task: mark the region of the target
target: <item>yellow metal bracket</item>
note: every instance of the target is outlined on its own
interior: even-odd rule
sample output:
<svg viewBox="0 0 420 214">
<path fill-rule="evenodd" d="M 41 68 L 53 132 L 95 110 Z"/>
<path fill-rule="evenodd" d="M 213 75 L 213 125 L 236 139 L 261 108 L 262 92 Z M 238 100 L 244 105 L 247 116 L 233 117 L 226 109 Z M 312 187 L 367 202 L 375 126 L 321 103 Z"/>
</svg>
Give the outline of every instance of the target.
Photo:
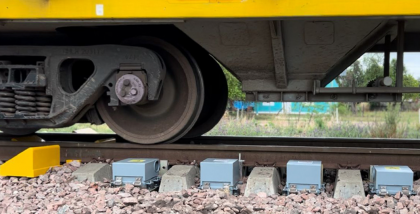
<svg viewBox="0 0 420 214">
<path fill-rule="evenodd" d="M 36 177 L 40 175 L 44 174 L 52 167 L 60 165 L 60 147 L 57 145 L 51 145 L 53 146 L 31 147 L 20 153 L 0 166 L 0 176 L 5 176 L 28 177 Z"/>
</svg>

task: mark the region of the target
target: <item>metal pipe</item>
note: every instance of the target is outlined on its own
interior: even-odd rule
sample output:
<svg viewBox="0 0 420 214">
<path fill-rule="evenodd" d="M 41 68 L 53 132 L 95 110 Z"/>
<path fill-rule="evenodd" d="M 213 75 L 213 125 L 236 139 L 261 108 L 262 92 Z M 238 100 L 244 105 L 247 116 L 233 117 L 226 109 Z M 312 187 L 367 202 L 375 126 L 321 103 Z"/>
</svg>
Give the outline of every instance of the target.
<svg viewBox="0 0 420 214">
<path fill-rule="evenodd" d="M 383 86 L 391 86 L 392 84 L 392 78 L 391 78 L 388 76 L 385 77 L 380 79 L 380 85 Z"/>
<path fill-rule="evenodd" d="M 398 21 L 398 28 L 397 47 L 397 56 L 396 75 L 396 87 L 403 87 L 403 79 L 404 59 L 404 28 L 405 22 L 403 21 Z"/>
<path fill-rule="evenodd" d="M 386 35 L 385 38 L 385 42 L 384 59 L 384 77 L 388 77 L 390 74 L 390 51 L 391 37 L 390 35 Z"/>
<path fill-rule="evenodd" d="M 319 88 L 316 90 L 316 94 L 331 93 L 343 94 L 348 93 L 352 94 L 373 93 L 379 94 L 390 93 L 420 93 L 420 87 L 355 87 L 357 88 L 349 87 L 345 87 L 341 88 Z"/>
</svg>

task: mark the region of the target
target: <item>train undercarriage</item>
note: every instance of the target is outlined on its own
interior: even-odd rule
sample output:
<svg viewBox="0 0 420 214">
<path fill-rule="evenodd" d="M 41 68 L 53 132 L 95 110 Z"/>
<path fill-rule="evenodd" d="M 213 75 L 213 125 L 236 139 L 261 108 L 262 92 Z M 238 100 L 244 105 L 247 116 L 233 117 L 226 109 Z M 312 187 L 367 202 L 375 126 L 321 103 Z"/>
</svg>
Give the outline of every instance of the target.
<svg viewBox="0 0 420 214">
<path fill-rule="evenodd" d="M 106 124 L 116 133 L 129 141 L 142 144 L 169 143 L 183 137 L 199 137 L 214 127 L 223 115 L 226 108 L 228 89 L 221 65 L 225 67 L 242 81 L 247 100 L 252 101 L 311 102 L 400 102 L 402 93 L 420 93 L 420 88 L 404 88 L 402 80 L 404 52 L 420 51 L 420 19 L 377 18 L 329 18 L 201 20 L 197 19 L 172 21 L 164 20 L 160 24 L 122 21 L 100 22 L 96 21 L 48 22 L 36 20 L 16 21 L 4 20 L 0 28 L 0 130 L 8 134 L 21 135 L 33 133 L 42 128 L 56 128 L 70 126 L 76 123 L 87 122 L 94 124 Z M 326 85 L 366 52 L 382 52 L 384 56 L 384 74 L 378 74 L 375 84 L 365 87 L 325 88 Z M 390 52 L 398 52 L 396 77 L 389 77 Z"/>
<path fill-rule="evenodd" d="M 0 53 L 0 74 L 1 78 L 0 105 L 0 129 L 7 134 L 22 135 L 33 133 L 41 128 L 52 128 L 68 126 L 78 122 L 89 122 L 93 124 L 105 123 L 113 130 L 124 138 L 133 142 L 148 144 L 160 142 L 171 142 L 183 137 L 194 137 L 199 136 L 210 130 L 217 123 L 224 113 L 227 101 L 227 84 L 221 67 L 210 55 L 199 46 L 191 41 L 167 39 L 156 35 L 138 34 L 116 38 L 112 35 L 102 36 L 104 41 L 98 41 L 97 37 L 104 33 L 92 28 L 62 29 L 66 38 L 57 39 L 62 44 L 50 44 L 58 34 L 48 34 L 38 37 L 29 37 L 30 43 L 23 45 L 2 46 Z M 79 33 L 94 30 L 90 37 Z M 74 41 L 83 38 L 82 44 Z M 14 42 L 4 42 L 9 44 Z"/>
</svg>

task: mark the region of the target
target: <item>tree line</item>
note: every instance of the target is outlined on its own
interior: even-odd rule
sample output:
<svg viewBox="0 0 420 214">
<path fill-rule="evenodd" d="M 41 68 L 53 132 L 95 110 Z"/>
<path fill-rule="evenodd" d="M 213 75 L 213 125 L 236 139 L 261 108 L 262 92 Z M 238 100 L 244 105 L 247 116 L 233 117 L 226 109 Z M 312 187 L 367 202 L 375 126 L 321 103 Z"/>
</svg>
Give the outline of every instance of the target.
<svg viewBox="0 0 420 214">
<path fill-rule="evenodd" d="M 340 87 L 352 87 L 353 79 L 358 87 L 367 87 L 370 81 L 372 81 L 379 77 L 383 77 L 384 74 L 383 59 L 379 54 L 370 54 L 365 56 L 363 60 L 357 60 L 344 72 L 340 76 L 335 79 Z M 409 73 L 404 65 L 403 74 L 403 87 L 419 87 L 419 80 L 415 80 L 417 79 Z M 390 77 L 393 81 L 392 86 L 395 86 L 396 78 L 396 59 L 392 59 L 390 63 Z M 414 94 L 408 93 L 403 95 L 403 101 L 407 101 L 409 100 L 416 101 L 420 98 L 420 94 Z"/>
<path fill-rule="evenodd" d="M 372 81 L 379 77 L 383 77 L 384 72 L 383 63 L 383 57 L 378 54 L 368 54 L 361 60 L 356 61 L 343 72 L 340 76 L 335 79 L 340 87 L 351 87 L 354 78 L 357 87 L 367 87 L 370 81 Z M 222 66 L 228 85 L 228 96 L 231 105 L 235 101 L 245 100 L 245 93 L 242 92 L 242 84 L 237 78 L 224 68 Z M 419 81 L 407 71 L 406 67 L 404 65 L 403 76 L 403 87 L 419 87 Z M 392 59 L 390 63 L 390 76 L 393 80 L 393 86 L 395 86 L 396 74 L 396 60 Z M 420 94 L 403 94 L 403 101 L 411 100 L 416 101 L 420 99 Z"/>
</svg>

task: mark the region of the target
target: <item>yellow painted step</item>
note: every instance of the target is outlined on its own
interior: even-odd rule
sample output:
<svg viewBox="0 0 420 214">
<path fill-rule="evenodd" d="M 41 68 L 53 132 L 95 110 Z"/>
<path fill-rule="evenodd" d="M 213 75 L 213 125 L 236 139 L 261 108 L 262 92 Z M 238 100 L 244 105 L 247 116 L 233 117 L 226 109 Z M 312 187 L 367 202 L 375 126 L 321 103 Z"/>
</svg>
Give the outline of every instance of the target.
<svg viewBox="0 0 420 214">
<path fill-rule="evenodd" d="M 81 160 L 76 159 L 78 160 L 68 159 L 67 158 L 66 163 L 70 163 L 74 161 L 76 161 L 80 163 L 81 163 Z"/>
<path fill-rule="evenodd" d="M 31 147 L 20 153 L 2 165 L 0 167 L 0 176 L 5 176 L 28 177 L 36 177 L 43 174 L 47 172 L 49 168 L 60 165 L 60 147 L 57 145 L 51 145 L 53 146 Z"/>
</svg>

